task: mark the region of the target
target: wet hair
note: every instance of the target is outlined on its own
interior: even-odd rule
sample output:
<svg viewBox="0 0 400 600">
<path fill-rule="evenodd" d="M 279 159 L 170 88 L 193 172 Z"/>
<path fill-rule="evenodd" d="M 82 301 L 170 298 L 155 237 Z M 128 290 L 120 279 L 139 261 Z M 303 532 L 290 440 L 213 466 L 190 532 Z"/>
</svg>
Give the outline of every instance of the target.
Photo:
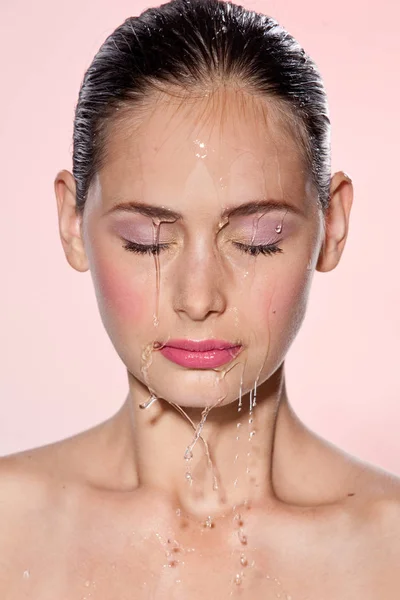
<svg viewBox="0 0 400 600">
<path fill-rule="evenodd" d="M 331 171 L 330 156 L 330 121 L 326 95 L 322 79 L 315 64 L 295 39 L 273 18 L 221 0 L 173 0 L 155 8 L 149 8 L 136 17 L 129 17 L 109 35 L 98 51 L 83 78 L 76 107 L 73 134 L 73 172 L 77 187 L 76 210 L 82 213 L 93 178 L 105 163 L 107 156 L 107 139 L 113 125 L 126 114 L 135 114 L 156 92 L 180 89 L 188 94 L 225 84 L 239 84 L 242 90 L 269 99 L 280 109 L 301 147 L 302 155 L 318 195 L 318 206 L 324 211 L 328 208 Z"/>
</svg>

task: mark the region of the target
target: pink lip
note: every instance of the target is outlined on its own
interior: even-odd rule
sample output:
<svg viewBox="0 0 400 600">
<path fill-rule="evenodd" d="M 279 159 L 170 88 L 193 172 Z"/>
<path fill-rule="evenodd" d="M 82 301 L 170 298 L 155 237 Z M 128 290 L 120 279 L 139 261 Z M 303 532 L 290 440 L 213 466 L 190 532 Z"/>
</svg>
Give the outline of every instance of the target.
<svg viewBox="0 0 400 600">
<path fill-rule="evenodd" d="M 239 354 L 243 346 L 222 340 L 213 340 L 215 339 L 197 341 L 184 339 L 178 339 L 176 340 L 169 340 L 167 344 L 160 349 L 161 354 L 166 358 L 179 365 L 190 368 L 213 368 L 224 365 L 229 362 Z"/>
</svg>

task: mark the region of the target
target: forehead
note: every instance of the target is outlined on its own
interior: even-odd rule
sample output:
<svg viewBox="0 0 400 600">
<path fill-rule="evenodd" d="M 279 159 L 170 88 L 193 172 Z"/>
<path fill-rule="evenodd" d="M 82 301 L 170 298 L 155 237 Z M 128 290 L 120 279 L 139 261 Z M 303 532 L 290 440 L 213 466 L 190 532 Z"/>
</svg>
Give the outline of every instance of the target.
<svg viewBox="0 0 400 600">
<path fill-rule="evenodd" d="M 239 204 L 261 196 L 289 200 L 298 205 L 304 205 L 312 191 L 311 178 L 306 167 L 301 144 L 284 119 L 277 105 L 239 90 L 225 88 L 221 91 L 183 99 L 168 95 L 158 96 L 137 111 L 131 109 L 109 127 L 106 160 L 98 175 L 103 203 L 107 209 L 116 200 L 140 199 L 146 202 L 175 207 L 186 202 L 188 207 L 194 205 L 193 200 L 200 200 L 203 206 L 209 208 L 207 201 L 214 205 Z"/>
</svg>

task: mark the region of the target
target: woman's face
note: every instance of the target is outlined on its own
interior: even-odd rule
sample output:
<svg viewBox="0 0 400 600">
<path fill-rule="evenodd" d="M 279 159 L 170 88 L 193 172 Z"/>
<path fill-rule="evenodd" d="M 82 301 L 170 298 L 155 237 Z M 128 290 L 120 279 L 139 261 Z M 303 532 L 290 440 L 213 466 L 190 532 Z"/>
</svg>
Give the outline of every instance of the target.
<svg viewBox="0 0 400 600">
<path fill-rule="evenodd" d="M 85 247 L 104 325 L 116 350 L 132 376 L 160 397 L 182 406 L 210 406 L 219 401 L 223 406 L 238 399 L 241 385 L 243 394 L 268 379 L 281 364 L 303 320 L 311 281 L 323 237 L 323 218 L 317 206 L 317 195 L 305 170 L 299 145 L 287 132 L 268 103 L 237 92 L 226 91 L 179 105 L 173 97 L 166 97 L 144 113 L 141 122 L 125 120 L 111 130 L 106 163 L 92 184 L 85 209 L 82 226 Z M 223 340 L 231 344 L 231 349 L 198 354 L 170 349 L 168 341 L 178 340 Z M 154 246 L 159 246 L 159 254 L 154 254 Z"/>
</svg>

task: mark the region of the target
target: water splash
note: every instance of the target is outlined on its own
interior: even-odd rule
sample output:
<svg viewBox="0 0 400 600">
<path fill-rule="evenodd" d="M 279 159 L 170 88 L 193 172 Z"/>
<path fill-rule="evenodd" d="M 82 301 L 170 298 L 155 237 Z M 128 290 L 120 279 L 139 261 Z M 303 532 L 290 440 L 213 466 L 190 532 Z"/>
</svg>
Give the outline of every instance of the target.
<svg viewBox="0 0 400 600">
<path fill-rule="evenodd" d="M 207 417 L 211 410 L 221 403 L 224 400 L 225 396 L 221 397 L 214 405 L 209 406 L 204 409 L 201 414 L 201 419 L 199 423 L 196 428 L 194 437 L 192 441 L 186 449 L 184 456 L 185 460 L 190 453 L 192 453 L 193 449 L 197 442 L 200 436 L 206 421 Z"/>
<path fill-rule="evenodd" d="M 138 405 L 142 409 L 146 409 L 150 407 L 156 400 L 158 400 L 157 396 L 156 396 L 153 394 L 151 394 L 150 399 L 147 401 Z"/>
<path fill-rule="evenodd" d="M 145 383 L 150 392 L 155 394 L 154 390 L 152 390 L 149 381 L 148 371 L 152 363 L 152 355 L 154 348 L 154 344 L 155 343 L 151 342 L 147 344 L 142 348 L 141 357 L 141 365 L 140 369 Z"/>
<path fill-rule="evenodd" d="M 199 158 L 203 158 L 207 157 L 207 148 L 205 142 L 203 142 L 198 139 L 195 139 L 193 143 L 197 145 L 199 149 L 195 154 L 195 156 Z"/>
</svg>

